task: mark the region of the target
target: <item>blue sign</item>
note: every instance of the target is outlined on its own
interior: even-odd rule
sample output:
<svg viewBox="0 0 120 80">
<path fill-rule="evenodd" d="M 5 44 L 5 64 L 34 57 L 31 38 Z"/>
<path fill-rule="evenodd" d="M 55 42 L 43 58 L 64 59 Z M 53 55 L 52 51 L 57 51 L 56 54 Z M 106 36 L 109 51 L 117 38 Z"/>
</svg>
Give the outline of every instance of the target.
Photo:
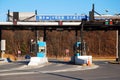
<svg viewBox="0 0 120 80">
<path fill-rule="evenodd" d="M 38 41 L 37 43 L 39 47 L 45 47 L 46 46 L 46 42 L 44 42 Z"/>
<path fill-rule="evenodd" d="M 52 15 L 42 15 L 38 16 L 37 14 L 36 19 L 36 21 L 53 21 L 62 20 L 63 21 L 72 20 L 70 21 L 74 20 L 78 20 L 87 19 L 88 18 L 87 15 L 82 16 L 78 15 L 69 15 L 71 16 L 67 15 L 62 16 Z"/>
<path fill-rule="evenodd" d="M 82 42 L 77 42 L 76 45 L 78 47 L 80 47 L 81 43 Z"/>
</svg>

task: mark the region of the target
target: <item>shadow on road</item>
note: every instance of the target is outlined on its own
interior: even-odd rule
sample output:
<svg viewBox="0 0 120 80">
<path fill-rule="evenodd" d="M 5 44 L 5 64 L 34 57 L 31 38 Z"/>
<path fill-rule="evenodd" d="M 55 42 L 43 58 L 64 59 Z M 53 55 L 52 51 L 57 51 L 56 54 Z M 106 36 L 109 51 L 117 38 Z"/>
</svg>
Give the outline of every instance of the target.
<svg viewBox="0 0 120 80">
<path fill-rule="evenodd" d="M 61 64 L 67 64 L 72 65 L 74 64 L 69 61 L 61 61 L 54 59 L 53 60 L 49 60 L 50 63 L 54 63 Z"/>
<path fill-rule="evenodd" d="M 51 73 L 47 73 L 47 74 L 56 76 L 63 77 L 76 80 L 82 80 L 84 79 L 77 78 L 70 76 L 63 75 L 59 74 Z"/>
<path fill-rule="evenodd" d="M 22 61 L 17 61 L 12 63 L 19 63 L 24 65 L 28 65 L 29 61 L 30 60 L 26 60 Z"/>
</svg>

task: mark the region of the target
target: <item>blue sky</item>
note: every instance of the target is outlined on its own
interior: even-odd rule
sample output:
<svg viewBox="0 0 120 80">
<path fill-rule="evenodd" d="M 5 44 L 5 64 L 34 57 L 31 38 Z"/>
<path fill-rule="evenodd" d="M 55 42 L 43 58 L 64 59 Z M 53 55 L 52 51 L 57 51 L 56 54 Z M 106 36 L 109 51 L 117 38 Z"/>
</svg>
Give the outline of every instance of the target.
<svg viewBox="0 0 120 80">
<path fill-rule="evenodd" d="M 93 2 L 95 5 L 95 10 L 100 13 L 103 14 L 111 14 L 120 13 L 120 9 L 119 4 L 120 4 L 120 0 L 0 0 L 0 21 L 4 21 L 6 20 L 6 16 L 8 9 L 12 12 L 16 11 L 21 12 L 34 12 L 36 9 L 38 12 L 38 14 L 76 14 L 74 13 L 81 14 L 88 14 L 92 7 Z M 110 12 L 105 12 L 105 10 L 107 10 Z"/>
</svg>

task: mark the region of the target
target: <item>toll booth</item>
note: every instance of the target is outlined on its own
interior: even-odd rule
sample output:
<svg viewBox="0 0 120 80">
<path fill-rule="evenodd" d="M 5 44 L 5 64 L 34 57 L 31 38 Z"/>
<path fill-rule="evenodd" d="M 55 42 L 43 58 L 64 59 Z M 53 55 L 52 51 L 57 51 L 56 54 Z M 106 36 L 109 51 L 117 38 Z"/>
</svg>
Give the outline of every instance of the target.
<svg viewBox="0 0 120 80">
<path fill-rule="evenodd" d="M 37 57 L 42 57 L 40 58 L 45 57 L 46 57 L 46 42 L 40 41 L 37 42 L 38 48 Z"/>
<path fill-rule="evenodd" d="M 42 41 L 40 41 L 38 40 L 36 44 L 37 44 L 37 56 L 33 57 L 32 56 L 28 65 L 29 66 L 36 66 L 48 63 L 48 60 L 46 55 L 47 53 L 46 42 Z"/>
<path fill-rule="evenodd" d="M 85 41 L 83 41 L 83 43 L 80 41 L 79 41 L 75 43 L 74 48 L 74 56 L 71 57 L 71 62 L 75 64 L 79 64 L 83 65 L 84 64 L 91 65 L 92 63 L 92 56 L 88 55 L 87 56 L 86 50 L 87 46 Z"/>
<path fill-rule="evenodd" d="M 75 55 L 79 55 L 77 56 L 82 55 L 86 55 L 87 53 L 86 54 L 87 46 L 85 41 L 84 40 L 82 44 L 81 42 L 82 41 L 79 41 L 75 43 L 74 47 L 74 51 Z"/>
<path fill-rule="evenodd" d="M 76 42 L 74 46 L 74 51 L 75 55 L 81 55 L 81 42 Z"/>
</svg>

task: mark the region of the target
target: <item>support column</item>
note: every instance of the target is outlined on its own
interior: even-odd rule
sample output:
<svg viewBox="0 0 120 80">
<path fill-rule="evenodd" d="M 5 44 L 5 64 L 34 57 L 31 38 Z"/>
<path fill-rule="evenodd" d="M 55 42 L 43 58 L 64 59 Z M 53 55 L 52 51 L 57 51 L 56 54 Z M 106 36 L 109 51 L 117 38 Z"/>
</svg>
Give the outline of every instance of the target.
<svg viewBox="0 0 120 80">
<path fill-rule="evenodd" d="M 36 39 L 38 42 L 39 38 L 39 32 L 40 31 L 36 30 Z"/>
<path fill-rule="evenodd" d="M 76 42 L 78 41 L 78 30 L 75 30 Z"/>
<path fill-rule="evenodd" d="M 0 28 L 0 42 L 1 44 L 2 36 L 2 30 Z"/>
<path fill-rule="evenodd" d="M 118 49 L 119 51 L 118 46 L 118 29 L 116 32 L 116 59 L 117 63 L 119 60 L 118 57 L 119 59 L 118 53 Z"/>
<path fill-rule="evenodd" d="M 2 35 L 2 30 L 0 28 L 0 44 L 1 46 L 1 41 L 2 37 L 1 39 Z M 0 49 L 1 51 L 1 47 L 0 45 Z M 2 54 L 1 52 L 1 56 L 2 58 Z"/>
<path fill-rule="evenodd" d="M 120 30 L 118 30 L 118 61 L 120 61 Z"/>
<path fill-rule="evenodd" d="M 81 26 L 80 32 L 81 44 L 81 55 L 84 55 L 83 50 L 83 43 L 84 45 L 83 40 L 83 31 L 84 21 L 82 21 Z"/>
<path fill-rule="evenodd" d="M 5 53 L 4 50 L 2 50 L 1 46 L 2 48 L 1 44 L 2 45 L 1 41 L 2 39 L 2 30 L 0 28 L 0 46 L 1 54 L 1 58 L 3 58 L 3 54 Z"/>
<path fill-rule="evenodd" d="M 36 38 L 35 43 L 34 47 L 35 47 L 34 53 L 37 55 L 38 49 L 37 43 L 38 41 L 38 33 L 39 31 L 35 29 L 35 40 Z"/>
<path fill-rule="evenodd" d="M 44 27 L 44 41 L 46 41 L 46 29 Z"/>
</svg>

